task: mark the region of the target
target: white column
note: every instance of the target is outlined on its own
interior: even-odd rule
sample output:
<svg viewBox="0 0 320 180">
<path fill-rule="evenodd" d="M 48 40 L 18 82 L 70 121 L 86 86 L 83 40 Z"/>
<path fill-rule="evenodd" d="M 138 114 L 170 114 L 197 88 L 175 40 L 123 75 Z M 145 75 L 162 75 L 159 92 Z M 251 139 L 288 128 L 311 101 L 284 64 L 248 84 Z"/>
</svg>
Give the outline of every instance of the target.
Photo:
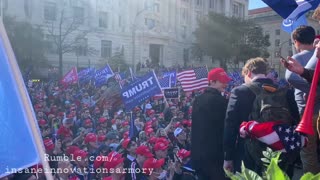
<svg viewBox="0 0 320 180">
<path fill-rule="evenodd" d="M 231 16 L 232 14 L 231 0 L 225 0 L 225 5 L 224 3 L 225 9 L 225 15 L 227 16 Z"/>
</svg>

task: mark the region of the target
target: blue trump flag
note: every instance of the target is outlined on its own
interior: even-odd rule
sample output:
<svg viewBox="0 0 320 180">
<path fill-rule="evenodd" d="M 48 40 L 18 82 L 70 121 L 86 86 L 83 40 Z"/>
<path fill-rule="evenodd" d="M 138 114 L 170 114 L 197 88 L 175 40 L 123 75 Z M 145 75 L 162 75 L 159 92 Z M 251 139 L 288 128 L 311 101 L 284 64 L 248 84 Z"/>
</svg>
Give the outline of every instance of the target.
<svg viewBox="0 0 320 180">
<path fill-rule="evenodd" d="M 320 0 L 296 0 L 297 4 L 298 4 L 297 8 L 292 11 L 288 17 L 283 20 L 282 27 L 283 30 L 290 33 L 299 26 L 302 25 L 307 25 L 307 21 L 305 15 L 305 13 L 311 10 L 313 10 L 317 8 L 320 2 Z"/>
<path fill-rule="evenodd" d="M 79 82 L 80 84 L 87 83 L 94 77 L 95 73 L 95 68 L 88 68 L 84 69 L 79 72 L 78 73 Z"/>
<path fill-rule="evenodd" d="M 36 120 L 32 109 L 30 100 L 27 92 L 19 69 L 17 64 L 3 25 L 0 21 L 0 73 L 1 71 L 0 80 L 0 141 L 1 145 L 0 152 L 0 178 L 12 173 L 12 170 L 20 170 L 36 164 L 45 157 L 39 155 L 44 153 L 42 142 L 39 130 L 36 124 Z M 48 168 L 48 164 L 44 161 L 42 161 L 44 168 Z"/>
<path fill-rule="evenodd" d="M 101 69 L 96 71 L 95 76 L 95 86 L 98 87 L 99 87 L 105 84 L 109 78 L 113 76 L 114 74 L 112 70 L 109 65 L 106 65 L 105 67 Z"/>
<path fill-rule="evenodd" d="M 298 6 L 296 0 L 261 0 L 271 8 L 284 19 L 288 17 Z"/>
<path fill-rule="evenodd" d="M 161 89 L 157 78 L 154 72 L 155 71 L 153 71 L 138 79 L 134 82 L 126 86 L 126 87 L 122 88 L 121 93 L 123 101 L 125 105 L 127 111 L 129 111 L 135 107 L 141 104 L 146 100 L 157 94 L 161 93 Z"/>
</svg>

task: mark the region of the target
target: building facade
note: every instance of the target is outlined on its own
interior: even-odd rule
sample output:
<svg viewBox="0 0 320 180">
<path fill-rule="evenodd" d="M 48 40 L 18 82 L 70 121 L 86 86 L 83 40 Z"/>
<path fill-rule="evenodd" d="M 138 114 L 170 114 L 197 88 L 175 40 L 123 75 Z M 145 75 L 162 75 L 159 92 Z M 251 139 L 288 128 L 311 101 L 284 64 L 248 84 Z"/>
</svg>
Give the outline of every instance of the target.
<svg viewBox="0 0 320 180">
<path fill-rule="evenodd" d="M 270 38 L 269 39 L 271 45 L 267 48 L 270 55 L 271 56 L 267 59 L 271 62 L 271 66 L 278 72 L 279 72 L 280 76 L 284 77 L 285 69 L 280 63 L 280 56 L 285 57 L 290 56 L 295 53 L 295 50 L 291 40 L 291 36 L 288 32 L 283 31 L 281 27 L 283 19 L 274 11 L 270 7 L 261 8 L 257 9 L 249 10 L 248 18 L 253 20 L 263 28 L 264 34 L 268 34 Z M 313 27 L 316 31 L 317 34 L 320 34 L 320 27 L 318 22 L 308 17 L 308 25 Z"/>
<path fill-rule="evenodd" d="M 190 61 L 191 55 L 190 48 L 195 40 L 193 33 L 197 27 L 197 19 L 207 15 L 211 11 L 222 13 L 228 16 L 246 17 L 248 14 L 248 0 L 2 0 L 2 9 L 4 13 L 16 17 L 21 20 L 29 21 L 31 24 L 40 26 L 43 29 L 47 43 L 47 51 L 46 56 L 50 64 L 57 67 L 59 57 L 57 53 L 57 48 L 56 41 L 63 42 L 61 48 L 65 50 L 63 57 L 64 72 L 75 66 L 81 67 L 96 66 L 108 63 L 108 60 L 118 52 L 123 52 L 125 60 L 130 65 L 140 63 L 145 63 L 146 60 L 155 61 L 164 66 L 183 65 L 184 61 Z M 80 42 L 76 42 L 80 46 L 75 50 L 68 49 L 68 45 L 75 43 L 74 40 L 79 35 L 85 35 L 85 39 Z"/>
</svg>

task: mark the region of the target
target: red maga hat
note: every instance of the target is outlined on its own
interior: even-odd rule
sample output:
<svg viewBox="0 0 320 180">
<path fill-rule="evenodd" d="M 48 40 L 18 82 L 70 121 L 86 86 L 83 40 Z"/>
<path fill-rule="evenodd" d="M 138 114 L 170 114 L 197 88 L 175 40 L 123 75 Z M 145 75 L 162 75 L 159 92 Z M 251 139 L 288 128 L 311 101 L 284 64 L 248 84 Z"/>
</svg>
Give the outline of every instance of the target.
<svg viewBox="0 0 320 180">
<path fill-rule="evenodd" d="M 213 81 L 218 81 L 222 83 L 227 83 L 231 81 L 231 79 L 227 74 L 224 69 L 220 68 L 215 68 L 211 70 L 208 74 L 208 81 L 212 80 Z"/>
</svg>

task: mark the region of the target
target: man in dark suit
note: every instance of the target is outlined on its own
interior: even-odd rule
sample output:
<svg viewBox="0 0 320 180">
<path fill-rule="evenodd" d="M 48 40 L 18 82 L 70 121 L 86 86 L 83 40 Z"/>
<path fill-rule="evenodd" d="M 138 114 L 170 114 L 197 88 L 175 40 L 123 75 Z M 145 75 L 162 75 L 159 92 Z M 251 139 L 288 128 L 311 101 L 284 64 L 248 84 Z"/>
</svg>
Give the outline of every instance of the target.
<svg viewBox="0 0 320 180">
<path fill-rule="evenodd" d="M 201 95 L 196 97 L 192 107 L 193 107 L 192 116 L 192 125 L 191 144 L 192 164 L 198 175 L 200 180 L 223 179 L 225 178 L 222 166 L 223 162 L 223 151 L 222 146 L 224 121 L 227 102 L 225 98 L 221 94 L 225 89 L 230 79 L 222 68 L 216 68 L 211 70 L 208 74 L 209 87 Z"/>
<path fill-rule="evenodd" d="M 245 148 L 244 143 L 244 139 L 239 137 L 239 128 L 240 124 L 244 121 L 250 121 L 249 116 L 252 110 L 254 101 L 256 96 L 249 88 L 246 84 L 254 83 L 261 87 L 264 84 L 274 85 L 272 80 L 267 78 L 266 76 L 268 72 L 268 64 L 267 60 L 258 57 L 258 58 L 249 59 L 244 66 L 242 70 L 242 75 L 244 76 L 245 84 L 239 86 L 233 89 L 230 96 L 226 113 L 224 132 L 223 149 L 224 147 L 224 163 L 223 167 L 231 172 L 236 171 L 241 172 L 240 169 L 241 161 L 244 161 L 246 167 L 253 170 L 257 170 L 257 166 L 248 154 L 248 152 Z M 295 104 L 293 96 L 292 98 L 287 97 L 288 104 Z M 289 107 L 289 110 L 292 112 L 293 107 Z"/>
</svg>

